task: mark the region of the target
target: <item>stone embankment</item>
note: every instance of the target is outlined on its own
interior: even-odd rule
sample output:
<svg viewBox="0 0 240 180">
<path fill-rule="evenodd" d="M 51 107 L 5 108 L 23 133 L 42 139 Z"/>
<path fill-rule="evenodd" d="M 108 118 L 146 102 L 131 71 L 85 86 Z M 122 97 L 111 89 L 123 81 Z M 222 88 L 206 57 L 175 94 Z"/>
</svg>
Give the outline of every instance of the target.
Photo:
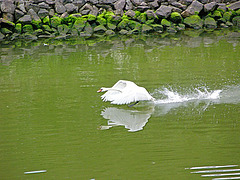
<svg viewBox="0 0 240 180">
<path fill-rule="evenodd" d="M 50 38 L 63 39 L 74 36 L 90 37 L 94 35 L 109 35 L 122 34 L 127 35 L 131 34 L 152 33 L 164 33 L 162 32 L 175 33 L 184 30 L 187 28 L 211 30 L 222 28 L 236 27 L 239 31 L 240 27 L 240 1 L 232 0 L 0 0 L 0 40 L 8 39 L 13 40 L 21 38 L 34 40 L 40 38 Z"/>
</svg>

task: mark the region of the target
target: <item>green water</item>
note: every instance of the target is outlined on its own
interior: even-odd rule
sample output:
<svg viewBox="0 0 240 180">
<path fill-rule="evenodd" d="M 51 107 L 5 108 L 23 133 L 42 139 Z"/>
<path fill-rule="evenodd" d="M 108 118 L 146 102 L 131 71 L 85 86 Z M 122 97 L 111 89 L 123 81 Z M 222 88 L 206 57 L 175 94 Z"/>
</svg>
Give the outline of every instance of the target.
<svg viewBox="0 0 240 180">
<path fill-rule="evenodd" d="M 1 44 L 0 49 L 1 64 L 0 70 L 0 179 L 153 179 L 208 179 L 185 169 L 194 166 L 240 164 L 240 33 L 217 34 L 211 33 L 197 37 L 192 37 L 188 35 L 180 35 L 176 37 L 123 37 L 101 40 L 69 40 L 65 42 L 50 41 L 26 42 L 18 42 L 10 44 Z M 156 98 L 156 102 L 142 102 L 131 108 L 124 105 L 120 106 L 101 101 L 100 94 L 96 92 L 101 86 L 110 87 L 121 79 L 125 79 L 133 81 L 140 86 L 144 87 Z M 27 171 L 47 170 L 43 173 L 33 174 L 23 174 Z M 209 98 L 217 89 L 221 91 L 218 96 Z M 200 96 L 201 91 L 205 97 Z M 171 93 L 175 96 L 170 98 Z"/>
</svg>

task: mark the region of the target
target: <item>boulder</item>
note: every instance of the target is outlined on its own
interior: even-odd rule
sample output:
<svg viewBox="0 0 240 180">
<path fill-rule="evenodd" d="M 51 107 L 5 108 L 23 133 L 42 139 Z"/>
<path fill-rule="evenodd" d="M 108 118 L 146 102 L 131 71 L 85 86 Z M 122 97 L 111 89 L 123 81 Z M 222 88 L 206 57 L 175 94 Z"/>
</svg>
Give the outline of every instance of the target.
<svg viewBox="0 0 240 180">
<path fill-rule="evenodd" d="M 22 23 L 31 23 L 32 19 L 30 15 L 25 15 L 18 20 L 18 21 Z"/>
<path fill-rule="evenodd" d="M 126 0 L 119 0 L 114 3 L 114 8 L 117 10 L 121 10 L 119 11 L 123 10 L 126 4 Z"/>
<path fill-rule="evenodd" d="M 215 18 L 209 17 L 207 17 L 204 21 L 204 27 L 207 29 L 216 29 L 217 27 L 217 22 L 213 19 Z"/>
<path fill-rule="evenodd" d="M 168 18 L 169 17 L 171 13 L 173 8 L 168 6 L 162 5 L 156 10 L 156 15 L 161 18 Z"/>
<path fill-rule="evenodd" d="M 56 2 L 55 7 L 55 9 L 56 13 L 61 14 L 67 11 L 66 10 L 66 9 L 64 5 L 58 2 Z"/>
<path fill-rule="evenodd" d="M 212 3 L 208 3 L 204 5 L 204 12 L 208 13 L 208 12 L 212 11 L 216 8 L 217 4 L 216 2 L 210 2 Z"/>
<path fill-rule="evenodd" d="M 185 24 L 190 27 L 196 29 L 201 29 L 203 25 L 203 20 L 197 15 L 193 15 L 191 16 L 190 16 L 184 19 L 183 23 L 184 21 L 184 25 Z"/>
<path fill-rule="evenodd" d="M 235 2 L 229 5 L 228 8 L 235 11 L 239 9 L 240 9 L 240 1 L 236 1 L 238 2 Z"/>
<path fill-rule="evenodd" d="M 1 7 L 1 11 L 5 13 L 9 13 L 14 14 L 15 8 L 15 4 L 14 6 L 13 2 L 9 1 L 2 1 L 4 2 L 0 3 Z"/>
<path fill-rule="evenodd" d="M 180 23 L 184 20 L 183 19 L 180 13 L 176 12 L 172 12 L 174 13 L 171 13 L 170 18 L 171 21 L 175 23 Z"/>
<path fill-rule="evenodd" d="M 65 5 L 66 11 L 69 13 L 73 13 L 78 11 L 78 7 L 71 3 L 69 3 Z"/>
<path fill-rule="evenodd" d="M 186 10 L 181 13 L 181 14 L 183 17 L 187 17 L 191 15 L 195 15 L 193 14 L 198 13 L 203 9 L 203 4 L 196 0 L 194 0 L 187 8 Z"/>
<path fill-rule="evenodd" d="M 38 13 L 38 16 L 42 19 L 49 15 L 49 11 L 48 11 L 45 9 L 40 9 Z"/>
<path fill-rule="evenodd" d="M 22 17 L 24 16 L 24 12 L 20 11 L 21 10 L 16 9 L 14 15 L 16 20 L 17 20 Z"/>
<path fill-rule="evenodd" d="M 41 20 L 37 14 L 33 9 L 29 9 L 28 14 L 31 16 L 32 20 L 37 21 L 41 21 Z"/>
</svg>

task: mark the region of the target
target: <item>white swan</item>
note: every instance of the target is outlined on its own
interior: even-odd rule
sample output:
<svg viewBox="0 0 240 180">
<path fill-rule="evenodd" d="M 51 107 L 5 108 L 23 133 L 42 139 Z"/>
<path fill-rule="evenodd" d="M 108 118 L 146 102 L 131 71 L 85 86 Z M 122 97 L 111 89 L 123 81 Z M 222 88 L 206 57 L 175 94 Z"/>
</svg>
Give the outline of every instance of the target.
<svg viewBox="0 0 240 180">
<path fill-rule="evenodd" d="M 132 102 L 136 102 L 133 104 L 129 106 L 132 106 L 136 104 L 140 101 L 151 100 L 155 100 L 147 91 L 145 88 L 137 86 L 134 82 L 124 80 L 120 80 L 111 88 L 105 88 L 103 87 L 99 90 L 96 92 L 103 92 L 108 91 L 100 97 L 103 99 L 101 100 L 106 101 L 110 101 L 112 105 L 113 104 L 121 105 L 122 104 L 128 104 Z"/>
</svg>

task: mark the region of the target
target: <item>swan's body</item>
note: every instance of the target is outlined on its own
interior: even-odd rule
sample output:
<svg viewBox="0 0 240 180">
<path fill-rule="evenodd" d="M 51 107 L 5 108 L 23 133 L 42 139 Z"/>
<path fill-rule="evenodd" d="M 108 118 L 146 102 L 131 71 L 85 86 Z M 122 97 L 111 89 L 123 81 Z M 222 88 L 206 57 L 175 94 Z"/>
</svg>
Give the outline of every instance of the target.
<svg viewBox="0 0 240 180">
<path fill-rule="evenodd" d="M 122 104 L 128 104 L 133 102 L 137 102 L 136 103 L 132 105 L 134 105 L 140 101 L 150 100 L 154 100 L 154 98 L 149 94 L 145 88 L 137 86 L 134 82 L 124 80 L 120 80 L 111 88 L 106 88 L 102 87 L 98 92 L 102 92 L 107 91 L 106 93 L 101 96 L 102 100 L 105 101 L 110 101 L 112 105 L 113 104 L 121 105 Z"/>
</svg>

